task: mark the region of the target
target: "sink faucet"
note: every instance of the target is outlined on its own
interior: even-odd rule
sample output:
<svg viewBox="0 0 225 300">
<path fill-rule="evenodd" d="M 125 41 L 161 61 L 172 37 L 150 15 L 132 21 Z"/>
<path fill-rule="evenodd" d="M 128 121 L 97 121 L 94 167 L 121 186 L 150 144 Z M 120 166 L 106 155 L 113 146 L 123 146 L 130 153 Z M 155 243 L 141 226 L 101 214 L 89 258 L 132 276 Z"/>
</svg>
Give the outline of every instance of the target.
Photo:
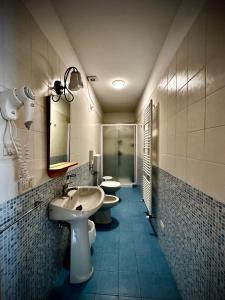
<svg viewBox="0 0 225 300">
<path fill-rule="evenodd" d="M 78 187 L 74 186 L 69 187 L 69 184 L 71 183 L 67 183 L 63 185 L 63 189 L 62 194 L 63 196 L 67 196 L 69 191 L 74 190 L 76 190 L 74 191 L 78 190 Z"/>
<path fill-rule="evenodd" d="M 72 177 L 76 177 L 76 174 L 71 174 L 67 176 L 67 182 L 63 185 L 63 189 L 62 194 L 63 196 L 67 196 L 68 192 L 72 190 L 78 190 L 78 187 L 74 186 L 69 186 L 70 183 L 72 183 L 72 182 L 68 182 L 69 178 Z"/>
</svg>

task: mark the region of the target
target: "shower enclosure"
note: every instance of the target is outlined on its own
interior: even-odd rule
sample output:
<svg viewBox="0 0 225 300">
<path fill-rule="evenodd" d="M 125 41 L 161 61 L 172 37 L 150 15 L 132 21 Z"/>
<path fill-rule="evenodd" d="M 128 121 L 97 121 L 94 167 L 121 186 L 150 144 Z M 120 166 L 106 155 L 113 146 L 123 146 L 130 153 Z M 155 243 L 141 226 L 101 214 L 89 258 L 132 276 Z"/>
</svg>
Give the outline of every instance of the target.
<svg viewBox="0 0 225 300">
<path fill-rule="evenodd" d="M 123 185 L 129 185 L 137 183 L 136 182 L 136 125 L 132 124 L 110 124 L 108 125 L 102 125 L 102 176 L 113 176 L 114 179 L 119 181 Z"/>
</svg>

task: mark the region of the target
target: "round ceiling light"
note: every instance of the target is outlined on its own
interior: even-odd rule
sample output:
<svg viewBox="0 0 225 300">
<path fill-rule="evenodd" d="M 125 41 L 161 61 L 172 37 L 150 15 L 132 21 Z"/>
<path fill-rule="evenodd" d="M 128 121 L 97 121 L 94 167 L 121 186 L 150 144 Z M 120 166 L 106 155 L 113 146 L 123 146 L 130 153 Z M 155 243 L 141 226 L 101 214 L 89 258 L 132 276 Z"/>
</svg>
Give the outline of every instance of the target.
<svg viewBox="0 0 225 300">
<path fill-rule="evenodd" d="M 115 80 L 112 82 L 112 86 L 116 89 L 123 89 L 124 88 L 126 84 L 124 80 Z"/>
</svg>

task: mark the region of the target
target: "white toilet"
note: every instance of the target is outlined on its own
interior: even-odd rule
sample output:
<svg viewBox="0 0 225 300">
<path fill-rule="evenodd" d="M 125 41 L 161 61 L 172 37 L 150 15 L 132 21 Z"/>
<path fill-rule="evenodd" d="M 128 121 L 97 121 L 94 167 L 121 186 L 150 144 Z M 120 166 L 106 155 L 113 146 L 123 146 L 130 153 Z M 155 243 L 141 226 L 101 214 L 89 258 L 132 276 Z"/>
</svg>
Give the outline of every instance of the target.
<svg viewBox="0 0 225 300">
<path fill-rule="evenodd" d="M 94 222 L 97 224 L 108 224 L 112 222 L 111 214 L 111 210 L 110 209 L 118 203 L 120 199 L 114 194 L 120 189 L 121 185 L 118 181 L 113 181 L 113 177 L 111 176 L 103 176 L 102 179 L 103 180 L 100 186 L 104 191 L 105 192 L 105 196 L 102 207 L 97 211 L 93 217 Z M 96 184 L 98 185 L 101 179 L 100 172 L 101 174 L 101 155 L 96 153 L 93 157 L 93 171 L 95 172 L 96 176 Z"/>
<path fill-rule="evenodd" d="M 121 186 L 120 182 L 115 181 L 111 180 L 105 180 L 107 181 L 103 181 L 100 185 L 100 187 L 104 190 L 105 194 L 108 194 L 115 195 L 115 193 L 119 190 Z"/>
<path fill-rule="evenodd" d="M 98 224 L 109 224 L 112 222 L 111 213 L 111 208 L 116 205 L 119 201 L 119 199 L 117 196 L 111 195 L 105 195 L 104 201 L 102 207 L 97 211 L 93 217 L 95 223 Z"/>
</svg>

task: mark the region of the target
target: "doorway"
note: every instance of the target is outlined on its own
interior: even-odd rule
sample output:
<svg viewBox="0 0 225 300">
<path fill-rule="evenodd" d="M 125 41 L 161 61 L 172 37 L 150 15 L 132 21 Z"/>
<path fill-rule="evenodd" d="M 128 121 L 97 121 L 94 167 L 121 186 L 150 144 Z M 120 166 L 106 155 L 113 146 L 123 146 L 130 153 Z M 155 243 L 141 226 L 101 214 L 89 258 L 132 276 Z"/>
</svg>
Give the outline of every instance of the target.
<svg viewBox="0 0 225 300">
<path fill-rule="evenodd" d="M 102 126 L 102 176 L 112 176 L 116 180 L 117 180 L 123 185 L 131 185 L 136 184 L 136 126 L 135 124 L 107 124 Z"/>
</svg>

